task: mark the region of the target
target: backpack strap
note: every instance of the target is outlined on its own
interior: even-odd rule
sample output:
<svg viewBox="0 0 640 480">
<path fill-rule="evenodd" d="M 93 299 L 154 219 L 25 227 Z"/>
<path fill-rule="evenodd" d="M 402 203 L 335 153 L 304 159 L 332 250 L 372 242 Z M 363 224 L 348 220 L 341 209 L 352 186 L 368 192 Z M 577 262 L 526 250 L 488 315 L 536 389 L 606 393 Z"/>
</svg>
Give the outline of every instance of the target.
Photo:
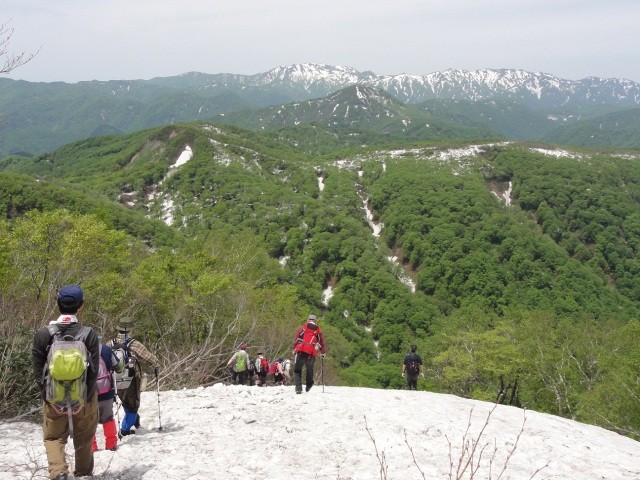
<svg viewBox="0 0 640 480">
<path fill-rule="evenodd" d="M 90 327 L 86 326 L 81 326 L 80 330 L 76 336 L 75 335 L 75 339 L 81 341 L 85 343 L 88 337 L 88 336 L 92 329 Z"/>
<path fill-rule="evenodd" d="M 85 343 L 88 337 L 88 336 L 92 329 L 87 326 L 82 326 L 79 332 L 73 339 L 81 341 Z M 51 337 L 53 338 L 61 334 L 58 324 L 48 324 L 46 327 L 49 332 Z"/>
<path fill-rule="evenodd" d="M 54 324 L 48 324 L 46 327 L 52 339 L 53 338 L 61 333 L 60 332 L 58 325 Z"/>
<path fill-rule="evenodd" d="M 112 340 L 112 349 L 120 349 L 124 350 L 127 357 L 131 356 L 130 355 L 130 346 L 133 341 L 134 340 L 127 337 L 125 337 L 123 342 L 118 343 L 116 339 Z"/>
</svg>

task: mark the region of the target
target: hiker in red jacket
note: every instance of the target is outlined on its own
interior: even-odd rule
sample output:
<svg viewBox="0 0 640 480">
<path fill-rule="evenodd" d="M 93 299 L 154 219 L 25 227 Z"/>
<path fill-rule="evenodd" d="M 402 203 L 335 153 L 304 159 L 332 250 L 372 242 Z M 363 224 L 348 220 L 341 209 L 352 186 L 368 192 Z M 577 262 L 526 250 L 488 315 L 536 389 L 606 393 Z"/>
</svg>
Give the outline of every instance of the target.
<svg viewBox="0 0 640 480">
<path fill-rule="evenodd" d="M 302 394 L 302 368 L 306 365 L 306 392 L 310 390 L 314 383 L 313 374 L 315 359 L 319 352 L 323 358 L 326 350 L 324 337 L 320 328 L 316 323 L 316 315 L 309 315 L 305 324 L 299 327 L 294 337 L 293 352 L 295 356 L 294 367 L 294 372 L 295 390 L 297 394 Z"/>
</svg>

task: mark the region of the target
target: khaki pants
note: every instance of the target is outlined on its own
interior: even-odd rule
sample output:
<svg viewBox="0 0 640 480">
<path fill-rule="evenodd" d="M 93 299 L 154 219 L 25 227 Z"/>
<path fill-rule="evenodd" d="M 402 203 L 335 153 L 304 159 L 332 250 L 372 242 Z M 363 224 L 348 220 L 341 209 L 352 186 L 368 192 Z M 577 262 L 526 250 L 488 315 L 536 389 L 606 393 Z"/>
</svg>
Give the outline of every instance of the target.
<svg viewBox="0 0 640 480">
<path fill-rule="evenodd" d="M 92 475 L 94 463 L 92 448 L 92 442 L 98 422 L 98 408 L 97 395 L 93 395 L 79 412 L 73 416 L 73 441 L 75 452 L 75 463 L 74 476 L 81 476 Z M 68 417 L 66 413 L 62 414 L 57 413 L 50 404 L 44 402 L 43 407 L 43 432 L 45 448 L 49 467 L 49 476 L 52 480 L 59 473 L 69 473 L 69 468 L 65 458 L 65 448 L 69 435 Z"/>
</svg>

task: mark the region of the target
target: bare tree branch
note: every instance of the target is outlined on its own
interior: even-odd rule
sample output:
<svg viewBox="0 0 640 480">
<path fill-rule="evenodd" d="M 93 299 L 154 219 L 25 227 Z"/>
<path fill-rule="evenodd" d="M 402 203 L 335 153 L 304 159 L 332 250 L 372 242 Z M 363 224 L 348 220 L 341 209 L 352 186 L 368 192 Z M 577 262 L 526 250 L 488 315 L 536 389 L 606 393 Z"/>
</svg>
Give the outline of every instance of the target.
<svg viewBox="0 0 640 480">
<path fill-rule="evenodd" d="M 13 35 L 14 29 L 8 26 L 8 23 L 0 24 L 0 60 L 1 58 L 0 74 L 5 74 L 31 61 L 40 50 L 38 48 L 38 52 L 29 54 L 25 51 L 15 54 L 9 53 L 9 44 Z"/>
<path fill-rule="evenodd" d="M 387 473 L 388 475 L 388 466 L 385 455 L 384 450 L 379 453 L 376 442 L 367 424 L 366 415 L 364 417 L 365 424 L 365 428 L 373 444 L 378 462 L 380 467 L 380 480 L 387 480 L 388 478 Z"/>
</svg>

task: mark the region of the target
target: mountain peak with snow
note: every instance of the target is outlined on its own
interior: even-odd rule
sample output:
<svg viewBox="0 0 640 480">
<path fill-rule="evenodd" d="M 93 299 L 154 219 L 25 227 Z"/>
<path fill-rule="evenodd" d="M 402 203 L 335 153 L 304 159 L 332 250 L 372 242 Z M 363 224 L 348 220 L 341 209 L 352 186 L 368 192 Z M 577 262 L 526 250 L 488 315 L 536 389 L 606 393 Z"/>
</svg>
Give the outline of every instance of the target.
<svg viewBox="0 0 640 480">
<path fill-rule="evenodd" d="M 376 75 L 372 72 L 360 72 L 350 67 L 307 63 L 278 67 L 253 77 L 256 84 L 264 87 L 276 85 L 302 89 L 310 94 L 324 95 L 353 84 L 363 84 L 383 89 L 405 103 L 418 103 L 426 100 L 448 98 L 473 101 L 491 99 L 518 101 L 526 105 L 542 107 L 570 105 L 583 102 L 590 103 L 612 103 L 630 105 L 640 105 L 640 84 L 625 79 L 603 79 L 591 77 L 576 81 L 568 80 L 546 73 L 504 68 L 473 70 L 453 69 L 425 74 Z"/>
</svg>

